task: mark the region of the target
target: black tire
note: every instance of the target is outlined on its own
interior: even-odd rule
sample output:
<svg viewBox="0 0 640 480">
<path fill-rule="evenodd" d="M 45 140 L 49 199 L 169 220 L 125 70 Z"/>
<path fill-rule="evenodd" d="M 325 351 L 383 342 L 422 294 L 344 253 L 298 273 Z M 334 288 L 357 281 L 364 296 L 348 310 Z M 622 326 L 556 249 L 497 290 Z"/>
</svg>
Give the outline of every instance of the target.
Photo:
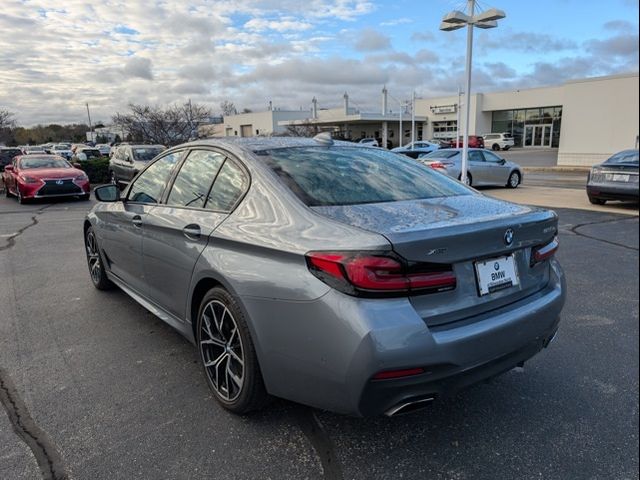
<svg viewBox="0 0 640 480">
<path fill-rule="evenodd" d="M 4 185 L 4 189 L 6 198 L 10 198 L 11 197 L 11 193 L 9 192 L 9 188 L 5 183 Z"/>
<path fill-rule="evenodd" d="M 506 187 L 514 189 L 517 188 L 521 182 L 521 176 L 520 172 L 516 171 L 515 171 L 510 174 Z"/>
<path fill-rule="evenodd" d="M 589 196 L 589 202 L 594 205 L 604 205 L 606 202 L 606 200 L 596 197 Z"/>
<path fill-rule="evenodd" d="M 495 151 L 499 151 L 500 149 L 500 148 L 499 144 L 493 144 L 492 146 L 492 150 Z"/>
<path fill-rule="evenodd" d="M 21 192 L 20 193 L 20 189 L 16 184 L 16 195 L 18 203 L 22 205 L 26 203 L 26 199 L 23 198 Z"/>
<path fill-rule="evenodd" d="M 470 187 L 473 185 L 473 181 L 472 176 L 468 171 L 467 173 L 467 181 L 466 185 Z M 462 181 L 462 177 L 460 174 L 457 180 Z"/>
<path fill-rule="evenodd" d="M 237 414 L 243 414 L 263 408 L 269 400 L 264 384 L 253 342 L 244 314 L 234 298 L 224 288 L 215 287 L 205 295 L 198 310 L 196 339 L 199 355 L 207 382 L 216 400 L 226 409 Z M 227 352 L 236 352 L 235 357 L 242 357 L 242 385 L 238 386 L 236 381 L 231 382 L 232 388 L 230 388 L 230 378 L 237 377 L 240 364 Z M 220 327 L 205 320 L 205 311 L 207 319 L 219 318 Z M 226 382 L 226 393 L 224 379 L 220 378 L 220 369 L 224 367 Z M 215 338 L 215 342 L 224 343 L 224 347 L 211 341 Z M 238 339 L 234 341 L 234 329 Z M 223 313 L 222 308 L 226 308 L 227 314 Z M 229 372 L 235 373 L 230 377 Z M 215 378 L 219 381 L 217 386 Z"/>
<path fill-rule="evenodd" d="M 90 194 L 80 195 L 80 200 L 87 201 L 90 199 Z"/>
<path fill-rule="evenodd" d="M 85 248 L 91 281 L 96 289 L 103 290 L 113 289 L 114 285 L 108 278 L 104 267 L 104 263 L 93 227 L 89 227 L 85 233 Z"/>
</svg>

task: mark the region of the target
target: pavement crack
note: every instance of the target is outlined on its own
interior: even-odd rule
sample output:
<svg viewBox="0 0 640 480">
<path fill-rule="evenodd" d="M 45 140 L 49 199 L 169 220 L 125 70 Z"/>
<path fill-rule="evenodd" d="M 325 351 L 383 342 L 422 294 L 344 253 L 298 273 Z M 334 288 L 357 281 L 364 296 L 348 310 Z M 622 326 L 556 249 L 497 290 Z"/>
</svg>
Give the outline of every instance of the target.
<svg viewBox="0 0 640 480">
<path fill-rule="evenodd" d="M 0 400 L 6 411 L 14 431 L 31 450 L 37 462 L 44 480 L 66 480 L 70 478 L 64 467 L 62 459 L 51 439 L 46 432 L 39 428 L 31 416 L 26 405 L 19 394 L 9 374 L 5 369 L 0 367 Z"/>
<path fill-rule="evenodd" d="M 342 480 L 343 476 L 341 467 L 335 451 L 333 443 L 323 428 L 317 417 L 312 409 L 300 407 L 295 413 L 296 420 L 305 437 L 309 440 L 321 463 L 323 471 L 323 478 L 329 480 Z"/>
<path fill-rule="evenodd" d="M 571 227 L 569 231 L 575 235 L 612 245 L 634 251 L 638 251 L 639 249 L 634 247 L 630 247 L 630 246 L 604 239 L 593 236 L 577 231 L 578 229 L 586 226 L 625 221 L 634 220 L 637 218 L 635 217 L 631 217 L 622 219 L 618 218 L 599 221 L 582 223 Z"/>
<path fill-rule="evenodd" d="M 21 228 L 12 234 L 7 237 L 5 245 L 0 246 L 0 251 L 8 250 L 15 246 L 15 239 L 24 233 L 28 229 L 38 224 L 38 216 L 42 214 L 45 210 L 52 205 L 47 205 L 36 211 L 36 214 L 31 217 L 31 223 Z"/>
</svg>

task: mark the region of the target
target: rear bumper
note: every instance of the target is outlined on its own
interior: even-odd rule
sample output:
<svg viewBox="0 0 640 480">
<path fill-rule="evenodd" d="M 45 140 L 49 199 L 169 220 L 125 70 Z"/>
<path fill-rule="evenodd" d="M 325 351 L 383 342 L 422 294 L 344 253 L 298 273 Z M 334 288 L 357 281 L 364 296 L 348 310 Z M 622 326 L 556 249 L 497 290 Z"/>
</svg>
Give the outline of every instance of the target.
<svg viewBox="0 0 640 480">
<path fill-rule="evenodd" d="M 619 184 L 588 184 L 586 188 L 588 196 L 602 199 L 621 200 L 638 200 L 640 197 L 640 186 L 637 184 L 627 184 L 621 183 Z"/>
<path fill-rule="evenodd" d="M 262 372 L 267 389 L 271 394 L 319 408 L 360 416 L 382 414 L 401 402 L 418 397 L 445 397 L 468 385 L 511 369 L 534 355 L 544 347 L 557 331 L 560 313 L 565 301 L 565 279 L 559 264 L 553 259 L 549 284 L 543 290 L 504 307 L 450 324 L 429 328 L 407 299 L 387 299 L 383 301 L 350 297 L 333 290 L 317 300 L 310 302 L 288 302 L 244 297 L 242 301 L 250 319 Z M 423 367 L 426 373 L 401 379 L 372 381 L 372 377 L 379 371 L 412 368 Z"/>
</svg>

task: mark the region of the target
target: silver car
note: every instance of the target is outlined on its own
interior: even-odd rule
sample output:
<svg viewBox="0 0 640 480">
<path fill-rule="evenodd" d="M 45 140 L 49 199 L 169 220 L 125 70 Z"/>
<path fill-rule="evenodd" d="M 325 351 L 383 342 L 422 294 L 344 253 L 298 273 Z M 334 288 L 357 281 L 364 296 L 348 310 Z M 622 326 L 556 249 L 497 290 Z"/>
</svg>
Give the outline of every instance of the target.
<svg viewBox="0 0 640 480">
<path fill-rule="evenodd" d="M 553 253 L 558 249 L 556 213 L 489 198 L 408 158 L 385 151 L 332 140 L 322 135 L 315 138 L 226 138 L 203 140 L 168 149 L 147 165 L 122 193 L 114 184 L 96 188 L 97 203 L 83 224 L 90 278 L 98 290 L 116 286 L 187 337 L 197 347 L 206 379 L 216 399 L 226 408 L 239 414 L 262 407 L 271 395 L 348 415 L 391 415 L 416 409 L 439 397 L 522 364 L 549 344 L 556 332 L 565 297 L 564 274 Z"/>
<path fill-rule="evenodd" d="M 467 184 L 471 186 L 505 186 L 511 188 L 517 188 L 523 180 L 522 170 L 518 164 L 505 160 L 489 150 L 472 148 L 468 153 L 468 165 Z M 419 161 L 456 179 L 460 179 L 462 168 L 461 164 L 462 154 L 462 148 L 442 149 L 429 154 L 418 157 Z"/>
</svg>

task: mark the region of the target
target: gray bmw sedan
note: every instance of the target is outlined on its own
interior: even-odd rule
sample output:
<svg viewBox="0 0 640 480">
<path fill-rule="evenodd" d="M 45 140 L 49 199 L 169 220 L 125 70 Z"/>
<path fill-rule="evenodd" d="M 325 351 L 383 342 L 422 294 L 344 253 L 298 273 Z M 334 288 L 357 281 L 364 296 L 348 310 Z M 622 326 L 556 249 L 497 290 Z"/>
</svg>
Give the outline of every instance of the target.
<svg viewBox="0 0 640 480">
<path fill-rule="evenodd" d="M 116 286 L 186 336 L 197 347 L 206 378 L 215 398 L 227 409 L 241 414 L 264 406 L 270 395 L 341 413 L 359 415 L 397 414 L 414 410 L 469 385 L 519 366 L 549 344 L 556 332 L 565 297 L 564 273 L 553 255 L 558 248 L 556 213 L 490 198 L 411 159 L 380 149 L 362 147 L 321 135 L 315 138 L 219 138 L 184 144 L 163 152 L 135 177 L 122 194 L 114 184 L 95 188 L 97 203 L 83 224 L 91 282 L 100 290 Z"/>
</svg>

